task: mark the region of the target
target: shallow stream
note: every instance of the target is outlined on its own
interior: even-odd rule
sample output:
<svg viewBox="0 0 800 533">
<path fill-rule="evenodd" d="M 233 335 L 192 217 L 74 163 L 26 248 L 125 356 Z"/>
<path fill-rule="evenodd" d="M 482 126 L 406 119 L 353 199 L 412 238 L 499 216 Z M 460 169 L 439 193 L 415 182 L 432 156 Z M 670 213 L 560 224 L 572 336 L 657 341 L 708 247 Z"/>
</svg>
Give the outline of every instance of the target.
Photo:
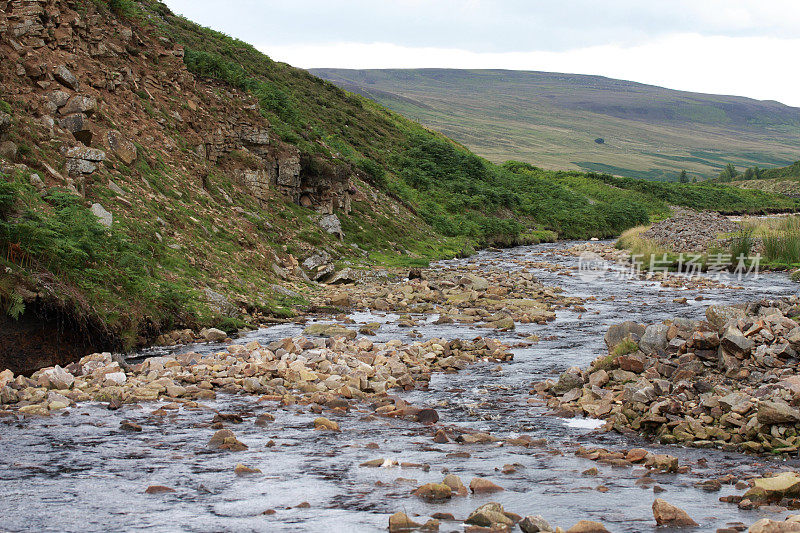
<svg viewBox="0 0 800 533">
<path fill-rule="evenodd" d="M 152 416 L 159 404 L 128 405 L 114 412 L 99 404 L 82 404 L 57 417 L 0 421 L 0 495 L 0 531 L 100 531 L 145 529 L 149 531 L 386 531 L 389 514 L 402 510 L 422 523 L 433 512 L 447 512 L 462 520 L 481 503 L 496 501 L 515 514 L 541 514 L 552 524 L 568 528 L 582 518 L 603 522 L 612 532 L 654 531 L 652 489 L 635 486 L 643 468 L 614 468 L 573 456 L 577 445 L 622 448 L 637 446 L 675 455 L 692 468 L 692 474 L 652 474 L 665 491 L 658 496 L 685 509 L 708 532 L 732 522 L 752 523 L 762 516 L 781 517 L 768 511 L 743 511 L 717 500 L 721 495 L 737 493 L 730 485 L 711 493 L 692 487 L 697 480 L 729 473 L 744 474 L 797 465 L 797 461 L 767 460 L 734 453 L 660 446 L 635 438 L 593 432 L 593 422 L 550 417 L 530 393 L 532 383 L 558 374 L 572 365 L 584 366 L 604 351 L 603 336 L 609 325 L 627 320 L 651 323 L 674 317 L 701 318 L 708 305 L 787 295 L 798 289 L 784 274 L 767 274 L 740 282 L 742 289 L 684 290 L 663 288 L 659 283 L 640 279 L 582 278 L 573 271 L 530 268 L 543 284 L 562 287 L 566 295 L 588 298 L 585 312 L 558 310 L 556 320 L 544 325 L 518 325 L 516 332 L 499 333 L 473 326 L 432 324 L 436 316 L 419 317 L 421 337 L 472 338 L 482 334 L 516 344 L 536 333 L 541 342 L 514 350 L 515 360 L 499 367 L 496 363 L 477 364 L 457 374 L 435 374 L 428 389 L 402 394 L 408 401 L 437 409 L 442 426 L 460 426 L 501 436 L 524 434 L 547 440 L 547 446 L 526 448 L 433 443 L 431 428 L 400 420 L 373 417 L 368 407 L 339 416 L 324 413 L 341 423 L 342 433 L 315 432 L 308 427 L 316 415 L 301 407 L 258 402 L 255 396 L 219 394 L 216 401 L 202 402 L 211 409 L 169 411 L 166 416 Z M 562 253 L 567 243 L 480 253 L 470 259 L 439 263 L 439 269 L 466 262 L 489 268 L 524 269 L 526 260 L 575 267 L 579 258 Z M 412 497 L 409 491 L 424 483 L 441 480 L 445 469 L 460 476 L 466 485 L 473 476 L 487 477 L 507 490 L 492 495 L 456 497 L 446 503 L 430 504 Z M 244 413 L 244 423 L 229 426 L 250 449 L 242 452 L 210 452 L 207 447 L 214 411 Z M 397 327 L 391 314 L 357 312 L 350 316 L 358 323 L 385 322 L 374 340 L 408 339 L 412 329 Z M 267 342 L 301 333 L 300 325 L 283 325 L 249 333 L 244 340 Z M 359 463 L 380 457 L 429 467 L 360 468 Z M 263 475 L 237 477 L 232 470 L 238 462 L 263 470 Z M 174 494 L 148 495 L 143 492 L 150 484 L 174 487 Z M 266 428 L 254 426 L 256 415 L 270 411 L 277 419 Z M 131 420 L 143 426 L 141 434 L 120 431 L 120 421 Z M 220 350 L 219 345 L 178 347 L 178 351 Z M 440 531 L 462 531 L 461 522 L 444 522 Z M 601 475 L 584 477 L 580 472 L 596 465 Z M 500 473 L 504 464 L 518 464 L 514 473 Z M 471 457 L 447 455 L 467 451 Z M 685 295 L 687 304 L 672 301 Z"/>
</svg>

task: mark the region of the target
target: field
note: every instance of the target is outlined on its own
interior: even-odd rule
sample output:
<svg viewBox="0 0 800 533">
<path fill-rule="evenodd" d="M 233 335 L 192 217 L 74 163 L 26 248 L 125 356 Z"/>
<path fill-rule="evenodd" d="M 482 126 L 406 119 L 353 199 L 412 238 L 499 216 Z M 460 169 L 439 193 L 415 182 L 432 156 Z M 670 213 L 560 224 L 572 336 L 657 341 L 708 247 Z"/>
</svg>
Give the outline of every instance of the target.
<svg viewBox="0 0 800 533">
<path fill-rule="evenodd" d="M 783 166 L 797 160 L 800 131 L 800 110 L 777 103 L 727 96 L 703 95 L 594 76 L 494 70 L 398 69 L 376 70 L 312 69 L 312 73 L 374 100 L 460 142 L 492 161 L 520 160 L 548 169 L 572 169 L 659 180 L 675 180 L 684 168 L 692 179 L 715 177 L 728 161 L 741 168 L 756 165 L 762 167 Z"/>
</svg>

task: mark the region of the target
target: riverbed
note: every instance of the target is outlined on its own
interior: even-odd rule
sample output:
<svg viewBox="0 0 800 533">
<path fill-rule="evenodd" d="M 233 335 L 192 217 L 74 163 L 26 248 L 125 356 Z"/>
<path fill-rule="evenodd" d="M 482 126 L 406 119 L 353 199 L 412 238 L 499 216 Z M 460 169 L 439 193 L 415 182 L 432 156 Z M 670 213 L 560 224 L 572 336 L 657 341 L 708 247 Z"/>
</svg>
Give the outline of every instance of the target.
<svg viewBox="0 0 800 533">
<path fill-rule="evenodd" d="M 653 474 L 665 500 L 686 510 L 706 532 L 739 521 L 749 525 L 762 517 L 781 518 L 788 513 L 740 510 L 734 505 L 719 502 L 719 496 L 741 492 L 726 484 L 720 492 L 706 492 L 693 486 L 696 481 L 729 473 L 745 476 L 798 464 L 797 460 L 766 459 L 734 453 L 662 446 L 632 437 L 595 432 L 595 421 L 553 417 L 531 394 L 532 383 L 554 377 L 570 366 L 584 366 L 604 352 L 603 335 L 610 325 L 628 320 L 649 324 L 677 316 L 701 319 L 707 306 L 794 294 L 798 288 L 785 274 L 771 273 L 724 283 L 742 288 L 680 289 L 662 287 L 658 281 L 612 275 L 578 276 L 578 257 L 564 252 L 571 242 L 480 253 L 468 259 L 442 262 L 434 267 L 444 269 L 471 262 L 480 268 L 529 269 L 545 285 L 561 287 L 566 295 L 586 298 L 584 309 L 557 310 L 557 319 L 546 324 L 518 324 L 515 331 L 497 332 L 462 324 L 434 324 L 437 315 L 419 315 L 417 328 L 399 328 L 392 313 L 354 312 L 349 317 L 358 323 L 384 323 L 372 340 L 447 338 L 495 337 L 512 346 L 535 334 L 540 342 L 513 349 L 512 363 L 478 363 L 456 374 L 435 374 L 428 389 L 398 394 L 412 403 L 437 409 L 440 427 L 460 427 L 506 437 L 525 434 L 546 443 L 528 448 L 490 445 L 435 444 L 432 429 L 414 422 L 376 417 L 368 407 L 333 417 L 343 429 L 340 433 L 310 431 L 309 426 L 317 415 L 300 406 L 281 407 L 248 395 L 218 395 L 217 400 L 201 402 L 210 409 L 158 410 L 163 404 L 126 405 L 114 412 L 99 404 L 82 404 L 52 418 L 3 419 L 0 441 L 5 455 L 0 467 L 2 531 L 106 531 L 111 530 L 200 531 L 386 531 L 389 515 L 401 510 L 421 522 L 434 513 L 451 513 L 460 521 L 481 504 L 495 500 L 517 515 L 540 515 L 565 529 L 581 519 L 601 521 L 612 531 L 635 532 L 656 530 L 652 514 L 653 490 L 635 485 L 644 468 L 614 468 L 574 456 L 577 447 L 629 448 L 637 445 L 658 453 L 671 453 L 693 469 L 690 474 Z M 409 491 L 426 482 L 440 482 L 445 472 L 458 474 L 466 484 L 473 476 L 486 477 L 507 490 L 490 495 L 456 497 L 444 503 L 428 503 L 411 496 Z M 214 453 L 207 448 L 214 411 L 243 414 L 244 423 L 229 426 L 249 449 L 235 453 Z M 302 325 L 287 324 L 251 332 L 236 342 L 258 341 L 264 343 L 302 333 Z M 263 470 L 261 475 L 237 477 L 233 469 L 238 462 Z M 206 344 L 174 348 L 178 352 L 220 350 L 223 346 Z M 276 419 L 265 428 L 254 425 L 257 414 L 271 412 Z M 173 493 L 150 495 L 143 491 L 152 484 L 175 488 Z M 119 429 L 123 419 L 142 425 L 143 431 L 130 434 Z M 442 521 L 440 531 L 463 531 L 461 522 Z M 379 458 L 388 460 L 385 468 L 366 468 L 359 464 Z M 534 268 L 532 262 L 557 264 L 561 269 Z M 599 476 L 584 476 L 580 473 L 596 465 Z M 394 460 L 407 466 L 388 466 Z"/>
</svg>

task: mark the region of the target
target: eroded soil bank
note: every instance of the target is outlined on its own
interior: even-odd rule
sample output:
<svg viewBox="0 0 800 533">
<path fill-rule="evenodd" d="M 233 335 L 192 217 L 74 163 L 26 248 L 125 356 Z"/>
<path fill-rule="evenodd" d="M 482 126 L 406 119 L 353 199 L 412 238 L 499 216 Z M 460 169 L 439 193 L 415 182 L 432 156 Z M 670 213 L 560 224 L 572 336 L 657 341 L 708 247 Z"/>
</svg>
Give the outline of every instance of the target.
<svg viewBox="0 0 800 533">
<path fill-rule="evenodd" d="M 550 524 L 568 529 L 581 519 L 602 522 L 609 531 L 640 532 L 657 528 L 651 505 L 657 497 L 682 508 L 706 531 L 752 524 L 762 517 L 782 518 L 790 512 L 772 506 L 748 511 L 718 498 L 745 492 L 748 480 L 769 471 L 800 467 L 796 460 L 656 444 L 632 435 L 593 432 L 594 420 L 556 418 L 533 392 L 533 383 L 556 378 L 571 366 L 585 367 L 606 350 L 603 337 L 609 326 L 628 320 L 649 324 L 675 317 L 702 319 L 706 306 L 794 294 L 796 286 L 780 273 L 737 282 L 702 281 L 688 284 L 637 279 L 577 276 L 578 256 L 560 244 L 481 253 L 471 259 L 441 263 L 424 279 L 384 287 L 386 293 L 363 286 L 348 292 L 358 309 L 336 321 L 341 336 L 331 339 L 301 334 L 307 325 L 290 324 L 259 330 L 231 343 L 194 345 L 145 353 L 165 357 L 125 370 L 99 356 L 85 361 L 65 391 L 38 382 L 19 389 L 45 391 L 36 403 L 50 416 L 22 416 L 20 403 L 4 405 L 2 438 L 7 460 L 0 465 L 4 496 L 0 505 L 7 530 L 90 531 L 129 529 L 212 531 L 386 530 L 391 515 L 401 510 L 420 525 L 438 517 L 440 531 L 460 531 L 477 507 L 492 501 L 518 516 L 542 515 Z M 451 473 L 476 490 L 435 501 L 411 493 L 423 485 L 442 482 Z M 365 309 L 361 302 L 391 302 L 388 309 Z M 648 459 L 626 460 L 639 447 Z M 697 484 L 723 478 L 718 489 Z M 484 493 L 490 486 L 476 477 L 505 489 Z"/>
</svg>

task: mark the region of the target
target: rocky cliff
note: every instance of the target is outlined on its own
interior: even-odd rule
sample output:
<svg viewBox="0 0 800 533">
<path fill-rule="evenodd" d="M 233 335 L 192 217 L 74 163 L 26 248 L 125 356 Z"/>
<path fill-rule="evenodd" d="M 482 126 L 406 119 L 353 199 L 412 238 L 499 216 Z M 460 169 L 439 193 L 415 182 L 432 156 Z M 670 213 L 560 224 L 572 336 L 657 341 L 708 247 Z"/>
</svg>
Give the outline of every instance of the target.
<svg viewBox="0 0 800 533">
<path fill-rule="evenodd" d="M 128 348 L 146 343 L 174 327 L 195 327 L 225 321 L 231 329 L 273 314 L 284 315 L 302 303 L 310 275 L 300 265 L 307 257 L 318 254 L 317 268 L 333 273 L 332 262 L 346 257 L 359 258 L 363 252 L 344 240 L 341 217 L 347 217 L 356 201 L 363 207 L 350 224 L 356 233 L 394 225 L 425 226 L 404 208 L 364 181 L 365 173 L 324 148 L 321 140 L 301 147 L 279 138 L 255 95 L 233 85 L 193 74 L 186 68 L 184 47 L 159 30 L 159 16 L 171 16 L 163 4 L 58 0 L 0 0 L 0 174 L 8 204 L 3 208 L 2 253 L 5 263 L 0 298 L 11 316 L 0 322 L 1 364 L 22 372 L 49 363 L 69 361 L 88 348 Z"/>
</svg>

